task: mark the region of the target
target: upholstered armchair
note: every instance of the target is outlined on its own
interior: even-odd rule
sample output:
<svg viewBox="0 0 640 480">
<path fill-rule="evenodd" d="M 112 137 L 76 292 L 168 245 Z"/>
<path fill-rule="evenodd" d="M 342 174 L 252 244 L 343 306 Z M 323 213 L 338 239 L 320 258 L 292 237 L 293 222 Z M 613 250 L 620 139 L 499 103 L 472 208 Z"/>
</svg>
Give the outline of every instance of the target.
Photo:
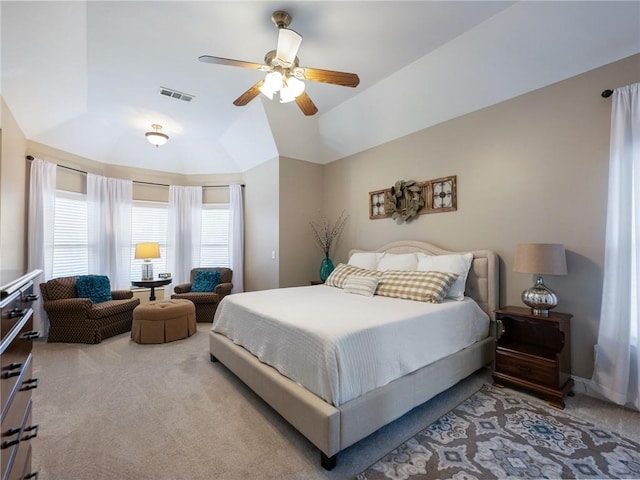
<svg viewBox="0 0 640 480">
<path fill-rule="evenodd" d="M 230 293 L 233 286 L 232 281 L 232 269 L 220 267 L 212 268 L 199 267 L 191 270 L 190 275 L 190 282 L 174 286 L 174 292 L 171 296 L 172 299 L 187 299 L 192 301 L 196 306 L 196 322 L 213 322 L 215 312 L 219 303 L 224 297 Z M 213 287 L 211 291 L 193 291 L 198 274 L 197 271 L 206 272 L 211 272 L 218 271 L 220 276 L 219 283 Z"/>
<path fill-rule="evenodd" d="M 40 284 L 44 309 L 49 319 L 50 324 L 47 342 L 61 342 L 94 344 L 99 343 L 106 338 L 130 331 L 132 322 L 134 308 L 140 303 L 139 299 L 134 299 L 131 290 L 114 290 L 106 293 L 112 299 L 95 303 L 89 298 L 79 297 L 76 282 L 77 276 L 56 278 Z"/>
</svg>

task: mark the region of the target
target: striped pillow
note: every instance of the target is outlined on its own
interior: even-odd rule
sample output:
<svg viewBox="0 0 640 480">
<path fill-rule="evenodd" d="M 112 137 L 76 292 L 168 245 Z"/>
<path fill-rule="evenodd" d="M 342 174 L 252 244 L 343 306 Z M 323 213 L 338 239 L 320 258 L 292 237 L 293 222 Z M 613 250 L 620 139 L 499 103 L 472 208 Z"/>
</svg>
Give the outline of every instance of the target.
<svg viewBox="0 0 640 480">
<path fill-rule="evenodd" d="M 375 293 L 379 280 L 376 276 L 369 277 L 352 274 L 348 276 L 344 284 L 344 292 L 349 293 L 372 297 Z"/>
<path fill-rule="evenodd" d="M 420 301 L 431 303 L 441 303 L 446 296 L 449 290 L 459 275 L 451 272 L 427 271 L 401 271 L 391 270 L 383 272 L 378 284 L 376 294 L 389 297 Z"/>
<path fill-rule="evenodd" d="M 383 272 L 369 270 L 346 264 L 340 263 L 332 272 L 325 282 L 325 285 L 340 288 L 344 288 L 345 281 L 350 275 L 354 274 L 365 277 L 380 277 Z"/>
</svg>

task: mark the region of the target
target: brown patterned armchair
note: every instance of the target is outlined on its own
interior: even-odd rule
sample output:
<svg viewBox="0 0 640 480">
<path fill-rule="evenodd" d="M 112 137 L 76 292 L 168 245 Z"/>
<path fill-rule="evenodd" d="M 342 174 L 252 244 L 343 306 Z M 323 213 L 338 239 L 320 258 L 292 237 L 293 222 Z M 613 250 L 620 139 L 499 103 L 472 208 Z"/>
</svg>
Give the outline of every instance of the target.
<svg viewBox="0 0 640 480">
<path fill-rule="evenodd" d="M 232 269 L 220 267 L 211 268 L 199 267 L 191 270 L 190 275 L 190 282 L 174 286 L 174 292 L 171 296 L 172 299 L 184 299 L 191 300 L 196 306 L 196 322 L 213 322 L 215 312 L 219 303 L 224 297 L 230 293 L 233 286 L 232 281 Z M 191 290 L 197 270 L 212 271 L 217 270 L 220 274 L 220 282 L 212 292 L 192 292 Z"/>
<path fill-rule="evenodd" d="M 43 302 L 43 307 L 47 314 L 50 324 L 47 342 L 62 342 L 96 344 L 109 337 L 130 331 L 131 327 L 134 308 L 140 303 L 139 299 L 133 299 L 133 293 L 128 290 L 116 290 L 110 291 L 113 299 L 99 303 L 93 303 L 89 298 L 78 298 L 76 286 L 76 276 L 56 278 L 40 284 Z"/>
</svg>

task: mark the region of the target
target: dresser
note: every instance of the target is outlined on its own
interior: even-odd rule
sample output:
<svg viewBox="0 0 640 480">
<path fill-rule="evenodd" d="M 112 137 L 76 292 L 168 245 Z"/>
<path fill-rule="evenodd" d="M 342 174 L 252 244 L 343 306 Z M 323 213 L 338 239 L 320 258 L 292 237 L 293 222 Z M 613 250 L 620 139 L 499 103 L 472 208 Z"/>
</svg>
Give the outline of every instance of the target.
<svg viewBox="0 0 640 480">
<path fill-rule="evenodd" d="M 32 341 L 39 336 L 39 332 L 33 330 L 33 314 L 32 303 L 38 298 L 34 293 L 34 280 L 40 276 L 42 270 L 34 270 L 7 283 L 0 287 L 1 335 L 0 346 L 1 436 L 0 440 L 1 480 L 36 479 L 39 474 L 31 471 L 31 440 L 38 435 L 38 426 L 32 423 L 32 411 L 31 390 L 38 387 L 38 379 L 33 377 Z"/>
</svg>

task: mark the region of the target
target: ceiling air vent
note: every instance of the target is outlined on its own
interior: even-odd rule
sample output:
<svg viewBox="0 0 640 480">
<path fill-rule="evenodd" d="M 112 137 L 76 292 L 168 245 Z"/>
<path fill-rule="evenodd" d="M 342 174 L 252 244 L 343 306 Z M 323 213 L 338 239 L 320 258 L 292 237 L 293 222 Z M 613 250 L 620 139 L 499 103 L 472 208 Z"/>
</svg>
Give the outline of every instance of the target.
<svg viewBox="0 0 640 480">
<path fill-rule="evenodd" d="M 161 87 L 159 92 L 161 95 L 184 101 L 189 103 L 194 97 L 194 95 L 187 94 L 182 92 L 163 87 Z"/>
</svg>

